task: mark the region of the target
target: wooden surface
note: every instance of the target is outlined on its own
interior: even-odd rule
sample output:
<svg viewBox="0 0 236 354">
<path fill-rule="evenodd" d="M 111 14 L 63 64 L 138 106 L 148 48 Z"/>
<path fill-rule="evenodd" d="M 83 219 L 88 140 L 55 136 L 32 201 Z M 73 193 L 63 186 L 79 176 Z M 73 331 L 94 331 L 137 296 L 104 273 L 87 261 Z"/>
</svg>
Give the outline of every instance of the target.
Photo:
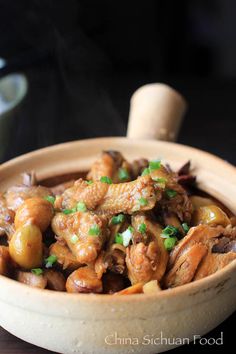
<svg viewBox="0 0 236 354">
<path fill-rule="evenodd" d="M 53 354 L 53 352 L 48 351 L 38 347 L 34 346 L 19 339 L 9 333 L 2 328 L 0 326 L 0 353 L 3 354 L 45 354 L 49 353 Z"/>
</svg>

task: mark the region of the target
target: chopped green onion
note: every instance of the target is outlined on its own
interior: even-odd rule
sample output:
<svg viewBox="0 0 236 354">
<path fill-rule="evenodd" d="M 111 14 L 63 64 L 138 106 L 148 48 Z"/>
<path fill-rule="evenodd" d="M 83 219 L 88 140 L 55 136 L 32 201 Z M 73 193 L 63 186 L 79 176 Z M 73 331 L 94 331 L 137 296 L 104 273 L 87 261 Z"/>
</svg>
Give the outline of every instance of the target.
<svg viewBox="0 0 236 354">
<path fill-rule="evenodd" d="M 134 229 L 132 229 L 134 228 L 130 226 L 122 233 L 117 233 L 115 236 L 115 243 L 121 244 L 125 247 L 127 247 L 129 244 L 132 238 Z"/>
<path fill-rule="evenodd" d="M 45 196 L 44 199 L 51 203 L 53 206 L 56 198 L 53 196 L 49 195 L 47 196 Z"/>
<path fill-rule="evenodd" d="M 130 176 L 129 175 L 129 171 L 128 173 L 127 169 L 123 168 L 119 168 L 118 172 L 118 176 L 120 181 L 124 181 L 128 180 Z"/>
<path fill-rule="evenodd" d="M 168 181 L 164 178 L 158 177 L 156 177 L 151 178 L 156 182 L 162 184 L 164 184 Z"/>
<path fill-rule="evenodd" d="M 78 236 L 74 234 L 74 236 L 73 234 L 71 238 L 70 239 L 71 243 L 74 244 L 78 242 L 79 238 Z"/>
<path fill-rule="evenodd" d="M 148 204 L 148 200 L 145 198 L 141 197 L 139 200 L 140 205 L 142 206 L 146 206 Z"/>
<path fill-rule="evenodd" d="M 84 202 L 79 202 L 78 201 L 77 206 L 76 208 L 78 212 L 86 212 L 87 210 L 87 208 Z"/>
<path fill-rule="evenodd" d="M 134 229 L 131 227 L 127 227 L 129 228 L 125 230 L 122 234 L 123 242 L 123 246 L 126 247 L 128 246 L 131 240 L 133 235 L 132 230 Z"/>
<path fill-rule="evenodd" d="M 160 169 L 161 165 L 161 161 L 159 160 L 155 160 L 157 161 L 150 161 L 149 164 L 149 168 L 150 172 L 154 171 L 158 169 Z"/>
<path fill-rule="evenodd" d="M 177 242 L 177 238 L 174 236 L 175 237 L 166 238 L 164 241 L 164 245 L 167 251 L 171 251 Z"/>
<path fill-rule="evenodd" d="M 123 244 L 123 238 L 122 234 L 118 233 L 115 235 L 115 243 L 119 244 Z"/>
<path fill-rule="evenodd" d="M 124 221 L 125 217 L 123 214 L 119 214 L 119 215 L 112 217 L 111 222 L 114 226 L 115 225 L 122 223 Z"/>
<path fill-rule="evenodd" d="M 182 227 L 186 234 L 187 234 L 190 228 L 187 223 L 182 223 Z"/>
<path fill-rule="evenodd" d="M 109 184 L 112 184 L 112 179 L 107 176 L 102 176 L 100 179 L 101 182 Z"/>
<path fill-rule="evenodd" d="M 171 189 L 167 189 L 165 192 L 168 198 L 174 198 L 177 194 L 177 192 L 176 191 Z"/>
<path fill-rule="evenodd" d="M 95 225 L 92 226 L 89 230 L 88 234 L 92 236 L 98 236 L 100 234 L 100 230 L 99 226 L 95 224 Z"/>
<path fill-rule="evenodd" d="M 93 184 L 93 181 L 91 180 L 86 180 L 88 181 L 84 181 L 89 185 Z"/>
<path fill-rule="evenodd" d="M 57 260 L 57 256 L 53 255 L 50 255 L 49 257 L 45 259 L 45 267 L 47 268 L 51 268 L 53 265 Z"/>
<path fill-rule="evenodd" d="M 31 269 L 31 273 L 32 273 L 38 276 L 43 274 L 43 270 L 40 268 L 33 268 L 35 269 Z"/>
<path fill-rule="evenodd" d="M 138 228 L 138 231 L 142 234 L 144 234 L 146 231 L 146 224 L 145 223 L 141 223 Z"/>
<path fill-rule="evenodd" d="M 145 168 L 142 173 L 141 176 L 144 176 L 150 174 L 150 172 L 149 168 Z"/>
<path fill-rule="evenodd" d="M 128 229 L 132 234 L 134 232 L 134 228 L 131 226 L 129 226 Z"/>
<path fill-rule="evenodd" d="M 175 227 L 171 225 L 169 225 L 164 229 L 163 230 L 161 234 L 161 237 L 164 238 L 168 238 L 173 236 L 177 236 L 179 233 L 179 232 L 178 228 Z"/>
<path fill-rule="evenodd" d="M 77 209 L 75 208 L 71 208 L 73 209 L 65 209 L 64 208 L 63 213 L 67 215 L 73 213 L 77 211 Z"/>
</svg>

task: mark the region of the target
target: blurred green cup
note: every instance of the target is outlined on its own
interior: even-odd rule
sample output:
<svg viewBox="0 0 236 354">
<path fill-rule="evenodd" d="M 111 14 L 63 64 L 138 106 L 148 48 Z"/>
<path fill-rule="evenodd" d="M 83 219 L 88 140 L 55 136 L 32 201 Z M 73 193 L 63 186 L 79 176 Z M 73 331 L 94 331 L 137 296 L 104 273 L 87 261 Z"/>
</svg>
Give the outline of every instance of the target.
<svg viewBox="0 0 236 354">
<path fill-rule="evenodd" d="M 13 73 L 6 76 L 0 79 L 0 161 L 1 161 L 7 148 L 9 141 L 9 135 L 12 126 L 13 118 L 16 109 L 22 100 L 26 96 L 28 86 L 26 77 L 22 74 Z M 3 66 L 4 61 L 0 59 L 0 66 Z"/>
</svg>

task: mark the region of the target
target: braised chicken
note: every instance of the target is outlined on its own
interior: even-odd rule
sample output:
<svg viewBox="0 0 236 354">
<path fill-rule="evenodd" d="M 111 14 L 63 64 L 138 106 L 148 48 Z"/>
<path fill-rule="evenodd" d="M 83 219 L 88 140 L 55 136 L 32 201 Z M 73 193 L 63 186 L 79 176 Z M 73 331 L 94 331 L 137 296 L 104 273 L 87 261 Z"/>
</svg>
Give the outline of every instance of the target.
<svg viewBox="0 0 236 354">
<path fill-rule="evenodd" d="M 45 182 L 50 188 L 40 185 L 34 171 L 22 175 L 22 184 L 11 187 L 0 195 L 0 276 L 6 276 L 33 287 L 71 293 L 88 293 L 118 295 L 141 294 L 155 294 L 167 288 L 177 287 L 210 275 L 223 268 L 236 259 L 236 218 L 227 208 L 210 196 L 197 195 L 197 176 L 192 175 L 190 162 L 186 163 L 176 172 L 159 160 L 149 160 L 142 158 L 129 163 L 119 151 L 104 151 L 92 165 L 90 171 L 78 174 L 85 177 L 72 180 L 76 174 L 68 175 L 67 179 L 57 178 L 58 184 Z"/>
</svg>

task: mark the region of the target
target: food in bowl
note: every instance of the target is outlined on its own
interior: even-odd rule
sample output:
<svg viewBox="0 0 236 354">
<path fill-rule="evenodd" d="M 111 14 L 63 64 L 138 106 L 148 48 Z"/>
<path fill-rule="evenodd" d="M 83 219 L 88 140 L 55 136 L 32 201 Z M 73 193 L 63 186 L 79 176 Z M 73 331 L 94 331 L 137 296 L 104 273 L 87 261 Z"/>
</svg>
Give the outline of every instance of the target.
<svg viewBox="0 0 236 354">
<path fill-rule="evenodd" d="M 105 151 L 98 160 L 93 163 L 89 172 L 76 180 L 68 180 L 52 187 L 42 181 L 38 183 L 33 173 L 23 175 L 23 184 L 10 187 L 0 197 L 0 274 L 4 275 L 31 286 L 72 293 L 94 293 L 113 294 L 154 293 L 164 289 L 177 287 L 202 278 L 214 273 L 236 259 L 236 217 L 223 205 L 213 198 L 200 192 L 197 188 L 196 178 L 190 173 L 190 163 L 185 164 L 178 172 L 173 172 L 169 166 L 164 166 L 160 160 L 151 161 L 140 159 L 130 163 L 118 151 Z"/>
</svg>

